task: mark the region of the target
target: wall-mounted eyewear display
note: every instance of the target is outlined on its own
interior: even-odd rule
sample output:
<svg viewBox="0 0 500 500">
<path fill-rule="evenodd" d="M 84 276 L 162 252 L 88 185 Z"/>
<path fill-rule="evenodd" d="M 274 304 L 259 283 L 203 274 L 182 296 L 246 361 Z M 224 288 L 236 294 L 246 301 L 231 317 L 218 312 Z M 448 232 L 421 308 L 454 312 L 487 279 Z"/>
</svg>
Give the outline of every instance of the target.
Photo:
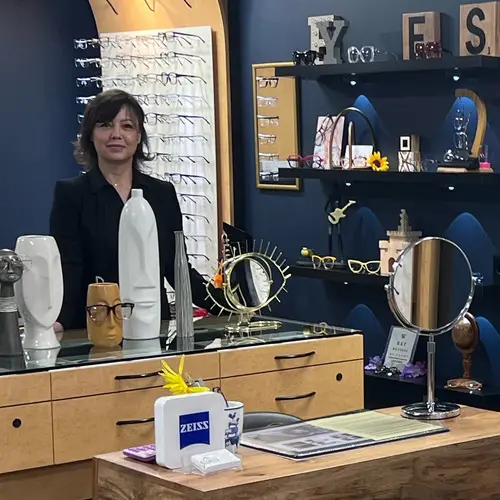
<svg viewBox="0 0 500 500">
<path fill-rule="evenodd" d="M 279 160 L 279 154 L 277 153 L 265 153 L 259 152 L 259 158 L 264 160 L 273 161 Z"/>
<path fill-rule="evenodd" d="M 279 79 L 276 77 L 258 77 L 256 78 L 258 85 L 259 88 L 264 88 L 268 87 L 273 88 L 277 88 L 279 84 Z"/>
<path fill-rule="evenodd" d="M 324 162 L 323 158 L 317 155 L 309 155 L 305 157 L 298 155 L 290 155 L 287 159 L 290 168 L 323 168 Z"/>
<path fill-rule="evenodd" d="M 364 262 L 357 260 L 349 259 L 348 262 L 349 269 L 356 274 L 364 273 L 371 274 L 379 274 L 381 266 L 381 261 L 370 261 Z"/>
<path fill-rule="evenodd" d="M 319 56 L 318 52 L 314 50 L 307 50 L 302 52 L 300 51 L 293 51 L 293 61 L 295 65 L 313 65 Z"/>
</svg>

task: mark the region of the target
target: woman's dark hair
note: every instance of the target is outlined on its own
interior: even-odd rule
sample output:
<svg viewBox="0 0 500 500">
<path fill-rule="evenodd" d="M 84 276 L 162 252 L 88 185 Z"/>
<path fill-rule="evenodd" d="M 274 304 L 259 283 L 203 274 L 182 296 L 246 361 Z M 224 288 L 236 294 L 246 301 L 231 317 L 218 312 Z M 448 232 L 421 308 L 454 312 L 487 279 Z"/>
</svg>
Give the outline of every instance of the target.
<svg viewBox="0 0 500 500">
<path fill-rule="evenodd" d="M 149 142 L 146 130 L 144 125 L 145 117 L 144 111 L 136 99 L 130 94 L 124 91 L 117 89 L 111 89 L 100 93 L 87 105 L 84 114 L 78 139 L 74 144 L 74 156 L 77 162 L 87 171 L 98 165 L 98 160 L 96 151 L 92 139 L 92 134 L 96 125 L 100 123 L 108 123 L 112 121 L 124 106 L 136 117 L 141 136 L 141 140 L 133 157 L 133 168 L 140 169 L 143 162 L 151 159 L 149 153 Z"/>
</svg>

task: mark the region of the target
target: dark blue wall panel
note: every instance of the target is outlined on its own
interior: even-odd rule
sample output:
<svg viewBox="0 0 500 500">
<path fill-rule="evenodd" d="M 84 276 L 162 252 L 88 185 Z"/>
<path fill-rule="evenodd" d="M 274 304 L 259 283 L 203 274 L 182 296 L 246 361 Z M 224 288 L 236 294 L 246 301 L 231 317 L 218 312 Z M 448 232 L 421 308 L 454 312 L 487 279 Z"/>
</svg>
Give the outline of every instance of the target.
<svg viewBox="0 0 500 500">
<path fill-rule="evenodd" d="M 54 184 L 57 179 L 78 175 L 78 169 L 72 157 L 72 144 L 77 132 L 77 114 L 73 38 L 96 36 L 96 27 L 88 0 L 2 0 L 1 5 L 0 28 L 0 64 L 2 71 L 0 82 L 0 149 L 1 153 L 0 178 L 0 247 L 13 247 L 18 236 L 24 234 L 47 234 L 49 214 Z"/>
<path fill-rule="evenodd" d="M 430 0 L 381 0 L 374 2 L 358 0 L 234 0 L 229 2 L 234 134 L 234 156 L 236 184 L 237 222 L 256 238 L 270 240 L 282 250 L 291 263 L 298 259 L 301 247 L 308 246 L 323 254 L 327 252 L 328 228 L 324 207 L 329 191 L 317 181 L 306 181 L 302 193 L 258 190 L 255 186 L 255 167 L 251 64 L 256 63 L 290 61 L 293 50 L 306 50 L 309 46 L 308 16 L 339 14 L 351 22 L 344 40 L 344 47 L 370 45 L 398 54 L 402 53 L 402 13 L 438 10 L 442 13 L 443 45 L 457 55 L 460 5 L 466 1 L 443 0 L 438 3 Z M 326 82 L 305 81 L 300 83 L 300 102 L 302 155 L 312 153 L 317 115 L 336 114 L 343 108 L 354 103 L 369 113 L 374 123 L 381 150 L 395 163 L 400 135 L 415 133 L 421 135 L 423 155 L 441 160 L 444 150 L 451 146 L 455 96 L 452 78 L 425 79 L 425 85 L 419 77 L 394 80 L 388 74 L 385 82 L 343 87 Z M 493 257 L 500 244 L 499 199 L 482 198 L 480 193 L 473 196 L 465 190 L 448 191 L 436 198 L 410 188 L 403 192 L 387 186 L 375 197 L 369 188 L 350 194 L 358 202 L 345 219 L 345 248 L 348 258 L 378 259 L 378 242 L 388 229 L 396 229 L 400 209 L 406 208 L 414 228 L 428 235 L 444 235 L 460 244 L 469 256 L 475 271 L 484 274 L 486 283 L 492 283 Z M 381 287 L 333 284 L 302 278 L 291 278 L 289 292 L 273 310 L 274 314 L 306 320 L 321 321 L 363 329 L 366 335 L 365 350 L 367 355 L 381 354 L 391 325 L 395 323 L 386 303 L 385 292 Z M 500 349 L 500 313 L 497 304 L 500 298 L 496 289 L 476 293 L 472 313 L 483 317 L 482 345 L 476 356 L 473 369 L 497 384 L 489 359 Z M 487 102 L 489 126 L 486 139 L 493 162 L 500 163 L 498 91 L 496 83 L 490 83 L 474 78 L 458 82 L 458 86 L 475 89 Z M 460 357 L 448 336 L 438 340 L 438 378 L 461 375 Z M 476 117 L 473 109 L 470 129 L 472 141 Z M 418 348 L 417 358 L 423 359 L 426 350 L 423 345 Z"/>
</svg>

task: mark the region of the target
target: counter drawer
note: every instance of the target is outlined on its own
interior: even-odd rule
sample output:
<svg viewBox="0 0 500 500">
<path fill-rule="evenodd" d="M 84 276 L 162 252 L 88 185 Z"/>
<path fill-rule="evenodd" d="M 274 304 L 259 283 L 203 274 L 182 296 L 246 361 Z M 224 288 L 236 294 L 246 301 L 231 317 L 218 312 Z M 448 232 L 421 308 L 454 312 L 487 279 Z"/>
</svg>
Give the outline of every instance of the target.
<svg viewBox="0 0 500 500">
<path fill-rule="evenodd" d="M 161 357 L 144 360 L 136 360 L 127 362 L 107 363 L 102 365 L 55 370 L 50 372 L 52 387 L 52 400 L 68 399 L 78 397 L 112 393 L 145 388 L 162 387 L 163 379 L 157 374 L 161 369 L 160 359 L 166 359 L 170 366 L 177 369 L 181 356 L 177 356 Z M 192 354 L 186 356 L 184 371 L 196 378 L 201 378 L 205 380 L 219 379 L 219 356 L 217 352 Z"/>
<path fill-rule="evenodd" d="M 2 407 L 26 404 L 49 401 L 51 400 L 51 396 L 50 377 L 49 373 L 33 373 L 31 374 L 7 375 L 0 376 L 0 408 Z"/>
<path fill-rule="evenodd" d="M 53 457 L 51 402 L 27 405 L 16 406 L 0 409 L 0 474 L 10 472 L 53 465 Z"/>
<path fill-rule="evenodd" d="M 262 374 L 235 377 L 221 380 L 221 387 L 227 399 L 242 401 L 245 406 L 245 411 L 275 411 L 295 415 L 303 419 L 316 418 L 364 408 L 364 394 L 363 389 L 364 377 L 362 360 L 279 371 Z"/>
<path fill-rule="evenodd" d="M 128 447 L 154 443 L 154 421 L 139 422 L 141 420 L 154 418 L 154 404 L 157 398 L 171 394 L 164 388 L 152 388 L 105 395 L 80 398 L 53 402 L 52 406 L 54 433 L 54 451 L 55 463 L 59 464 L 88 459 L 100 454 L 120 451 Z M 213 387 L 219 384 L 219 379 L 206 385 Z"/>
<path fill-rule="evenodd" d="M 220 358 L 221 378 L 260 373 L 345 361 L 363 359 L 363 336 L 358 334 L 348 336 L 314 339 L 270 345 L 256 346 L 220 351 Z"/>
</svg>

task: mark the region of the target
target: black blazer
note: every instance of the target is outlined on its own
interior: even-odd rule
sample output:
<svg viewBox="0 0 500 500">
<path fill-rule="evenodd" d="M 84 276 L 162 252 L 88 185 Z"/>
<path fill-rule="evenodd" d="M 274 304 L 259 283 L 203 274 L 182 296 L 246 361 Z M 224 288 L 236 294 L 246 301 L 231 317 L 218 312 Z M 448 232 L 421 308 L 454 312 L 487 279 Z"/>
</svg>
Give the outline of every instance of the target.
<svg viewBox="0 0 500 500">
<path fill-rule="evenodd" d="M 102 277 L 105 281 L 118 283 L 118 235 L 120 215 L 124 204 L 114 187 L 106 181 L 98 167 L 76 178 L 56 182 L 50 221 L 50 232 L 57 242 L 61 256 L 64 281 L 64 299 L 61 313 L 58 320 L 65 329 L 82 328 L 86 325 L 85 309 L 88 284 L 95 282 L 96 276 Z M 170 182 L 159 180 L 134 170 L 132 187 L 143 189 L 144 197 L 150 204 L 156 216 L 159 241 L 161 283 L 163 288 L 163 276 L 174 287 L 175 231 L 182 230 L 182 215 L 174 186 Z M 213 307 L 213 303 L 207 296 L 205 281 L 199 273 L 190 266 L 191 285 L 194 304 L 209 310 Z M 170 319 L 170 312 L 165 291 L 161 296 L 162 319 Z"/>
</svg>

